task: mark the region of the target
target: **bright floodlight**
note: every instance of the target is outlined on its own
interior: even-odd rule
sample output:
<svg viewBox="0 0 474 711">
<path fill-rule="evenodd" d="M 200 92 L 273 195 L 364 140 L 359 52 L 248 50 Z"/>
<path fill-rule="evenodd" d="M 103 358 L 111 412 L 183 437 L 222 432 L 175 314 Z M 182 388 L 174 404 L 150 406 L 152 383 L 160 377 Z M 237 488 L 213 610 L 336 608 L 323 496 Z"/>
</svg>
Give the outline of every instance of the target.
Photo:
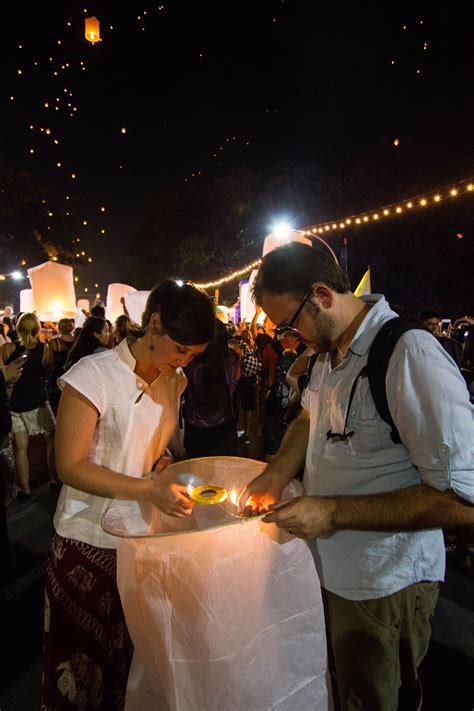
<svg viewBox="0 0 474 711">
<path fill-rule="evenodd" d="M 11 275 L 13 279 L 18 280 L 23 278 L 23 274 L 22 273 L 18 271 L 14 271 Z"/>
<path fill-rule="evenodd" d="M 275 224 L 273 230 L 273 234 L 279 238 L 283 239 L 288 238 L 292 230 L 291 226 L 287 221 L 282 221 Z"/>
<path fill-rule="evenodd" d="M 176 280 L 176 284 L 181 287 L 182 287 L 184 282 L 181 280 Z"/>
</svg>

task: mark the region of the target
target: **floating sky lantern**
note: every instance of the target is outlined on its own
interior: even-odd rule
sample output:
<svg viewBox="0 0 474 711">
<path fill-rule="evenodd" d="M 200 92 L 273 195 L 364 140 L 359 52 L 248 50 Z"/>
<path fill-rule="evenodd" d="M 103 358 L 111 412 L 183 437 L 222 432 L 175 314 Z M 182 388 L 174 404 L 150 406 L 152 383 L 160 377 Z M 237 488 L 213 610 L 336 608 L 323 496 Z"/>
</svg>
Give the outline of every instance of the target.
<svg viewBox="0 0 474 711">
<path fill-rule="evenodd" d="M 64 317 L 74 318 L 76 314 L 76 301 L 72 267 L 50 261 L 27 270 L 31 285 L 33 299 L 38 317 L 44 321 L 56 321 Z"/>
<path fill-rule="evenodd" d="M 85 18 L 85 38 L 89 41 L 94 44 L 100 40 L 100 22 L 94 15 L 93 17 Z"/>
</svg>

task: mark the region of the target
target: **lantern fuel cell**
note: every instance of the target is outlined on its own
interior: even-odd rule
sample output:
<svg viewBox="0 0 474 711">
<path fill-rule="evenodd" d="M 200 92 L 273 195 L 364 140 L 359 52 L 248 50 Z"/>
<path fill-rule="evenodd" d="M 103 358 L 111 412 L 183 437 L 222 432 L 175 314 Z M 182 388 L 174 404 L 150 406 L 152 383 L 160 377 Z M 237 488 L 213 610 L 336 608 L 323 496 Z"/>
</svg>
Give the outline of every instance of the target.
<svg viewBox="0 0 474 711">
<path fill-rule="evenodd" d="M 226 489 L 222 487 L 214 485 L 204 485 L 198 487 L 192 488 L 188 493 L 189 498 L 195 503 L 203 505 L 207 505 L 218 504 L 224 501 L 228 495 Z"/>
</svg>

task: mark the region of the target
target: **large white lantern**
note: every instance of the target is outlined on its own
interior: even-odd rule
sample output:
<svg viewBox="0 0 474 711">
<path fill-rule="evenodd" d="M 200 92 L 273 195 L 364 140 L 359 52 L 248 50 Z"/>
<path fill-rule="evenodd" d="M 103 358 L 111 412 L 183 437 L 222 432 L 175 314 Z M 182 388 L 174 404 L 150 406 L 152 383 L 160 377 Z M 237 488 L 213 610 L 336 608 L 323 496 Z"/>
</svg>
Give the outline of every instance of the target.
<svg viewBox="0 0 474 711">
<path fill-rule="evenodd" d="M 20 312 L 25 313 L 32 313 L 36 310 L 34 302 L 32 289 L 24 289 L 20 291 Z"/>
<path fill-rule="evenodd" d="M 123 303 L 122 299 L 128 294 L 136 292 L 135 287 L 120 283 L 113 283 L 108 285 L 106 308 L 106 318 L 113 323 L 117 317 L 124 314 Z"/>
<path fill-rule="evenodd" d="M 306 542 L 256 518 L 247 520 L 238 516 L 237 501 L 246 484 L 265 469 L 265 463 L 234 457 L 207 457 L 180 462 L 167 468 L 165 477 L 188 487 L 189 495 L 201 490 L 201 504 L 196 504 L 191 515 L 182 519 L 169 517 L 148 502 L 114 500 L 101 520 L 104 531 L 117 537 L 117 580 L 128 629 L 134 643 L 134 655 L 128 680 L 125 708 L 143 711 L 162 709 L 169 711 L 244 711 L 298 709 L 328 711 L 332 706 L 327 660 L 324 615 L 319 581 L 311 551 Z M 304 494 L 300 482 L 292 482 L 283 493 L 283 499 Z M 206 496 L 212 491 L 220 493 L 214 503 Z"/>
<path fill-rule="evenodd" d="M 76 298 L 74 286 L 72 267 L 50 261 L 27 270 L 32 289 L 33 300 L 35 305 L 38 318 L 43 321 L 57 321 L 62 317 L 76 318 Z"/>
</svg>

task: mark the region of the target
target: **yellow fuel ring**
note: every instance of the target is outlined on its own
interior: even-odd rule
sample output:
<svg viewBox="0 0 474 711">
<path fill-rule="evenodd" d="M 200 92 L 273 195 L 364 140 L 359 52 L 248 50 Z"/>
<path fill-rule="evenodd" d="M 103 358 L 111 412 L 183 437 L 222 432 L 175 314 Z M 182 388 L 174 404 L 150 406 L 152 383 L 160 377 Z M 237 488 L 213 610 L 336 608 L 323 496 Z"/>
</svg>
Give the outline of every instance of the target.
<svg viewBox="0 0 474 711">
<path fill-rule="evenodd" d="M 213 485 L 203 485 L 192 489 L 189 493 L 189 498 L 197 504 L 208 505 L 222 503 L 227 497 L 227 492 L 225 488 Z"/>
</svg>

